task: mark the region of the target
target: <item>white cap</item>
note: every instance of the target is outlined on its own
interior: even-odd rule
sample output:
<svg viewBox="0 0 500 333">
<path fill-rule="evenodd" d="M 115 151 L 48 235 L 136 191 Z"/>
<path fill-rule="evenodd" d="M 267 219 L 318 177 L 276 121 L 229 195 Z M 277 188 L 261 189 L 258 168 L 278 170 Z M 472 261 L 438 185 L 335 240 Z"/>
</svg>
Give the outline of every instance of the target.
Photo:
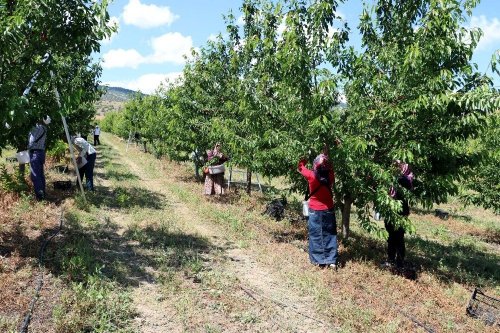
<svg viewBox="0 0 500 333">
<path fill-rule="evenodd" d="M 44 124 L 48 125 L 51 123 L 51 119 L 50 116 L 47 115 L 47 116 L 43 118 L 43 120 Z"/>
</svg>

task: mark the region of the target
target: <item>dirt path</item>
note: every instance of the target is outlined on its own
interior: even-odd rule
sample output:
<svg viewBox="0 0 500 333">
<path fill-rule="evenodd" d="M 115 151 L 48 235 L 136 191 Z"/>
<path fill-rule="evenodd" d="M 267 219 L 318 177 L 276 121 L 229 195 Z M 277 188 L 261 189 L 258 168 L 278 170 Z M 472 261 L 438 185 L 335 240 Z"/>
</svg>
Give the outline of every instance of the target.
<svg viewBox="0 0 500 333">
<path fill-rule="evenodd" d="M 152 332 L 212 331 L 235 332 L 331 332 L 336 330 L 318 315 L 314 309 L 314 300 L 297 294 L 283 284 L 275 268 L 266 266 L 259 262 L 257 253 L 250 248 L 240 248 L 227 238 L 219 225 L 208 223 L 204 217 L 199 215 L 192 203 L 186 202 L 171 190 L 171 186 L 188 186 L 179 182 L 172 174 L 160 168 L 160 163 L 151 156 L 132 150 L 125 152 L 123 143 L 113 138 L 103 137 L 103 141 L 113 148 L 115 162 L 127 166 L 132 174 L 138 177 L 137 185 L 164 197 L 168 204 L 168 215 L 175 216 L 177 227 L 187 235 L 208 240 L 211 248 L 220 249 L 215 255 L 199 254 L 204 258 L 206 270 L 219 275 L 217 284 L 226 284 L 222 289 L 223 296 L 220 290 L 208 289 L 206 285 L 189 276 L 185 277 L 176 293 L 164 298 L 164 286 L 154 279 L 141 278 L 132 291 L 132 299 L 138 315 L 135 321 L 138 331 L 147 333 Z M 118 210 L 111 215 L 112 221 L 121 227 L 117 234 L 122 234 L 127 227 L 127 216 L 122 216 Z M 137 251 L 142 251 L 140 244 L 121 239 L 130 248 L 124 253 L 133 261 Z M 156 276 L 154 268 L 144 267 L 149 276 Z M 110 186 L 106 180 L 102 180 L 103 185 Z M 197 184 L 199 191 L 201 197 L 201 184 Z M 154 172 L 150 172 L 153 165 Z"/>
</svg>

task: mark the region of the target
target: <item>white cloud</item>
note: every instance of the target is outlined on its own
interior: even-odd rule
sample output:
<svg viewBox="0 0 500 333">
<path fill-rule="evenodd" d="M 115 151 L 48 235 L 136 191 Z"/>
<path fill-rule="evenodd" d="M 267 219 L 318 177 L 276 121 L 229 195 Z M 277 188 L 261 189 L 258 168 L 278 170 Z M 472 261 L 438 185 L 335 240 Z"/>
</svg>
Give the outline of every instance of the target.
<svg viewBox="0 0 500 333">
<path fill-rule="evenodd" d="M 165 34 L 159 37 L 153 38 L 149 41 L 152 47 L 152 53 L 143 57 L 136 49 L 114 49 L 109 51 L 103 55 L 103 68 L 136 68 L 142 64 L 155 64 L 166 63 L 181 64 L 185 63 L 184 55 L 191 57 L 191 50 L 193 47 L 193 42 L 191 36 L 184 36 L 177 32 Z"/>
<path fill-rule="evenodd" d="M 182 73 L 180 72 L 171 72 L 173 73 L 162 74 L 156 73 L 146 74 L 141 76 L 134 80 L 130 81 L 116 81 L 104 82 L 104 84 L 109 86 L 120 87 L 142 92 L 148 94 L 154 93 L 161 83 L 164 83 L 167 79 L 171 82 L 174 82 L 177 78 L 181 77 Z"/>
<path fill-rule="evenodd" d="M 126 50 L 122 49 L 115 49 L 109 51 L 103 55 L 103 61 L 102 68 L 116 68 L 125 67 L 136 68 L 145 61 L 144 57 L 140 53 L 134 49 L 130 49 Z"/>
<path fill-rule="evenodd" d="M 482 29 L 483 35 L 480 40 L 477 47 L 478 49 L 482 49 L 487 48 L 491 44 L 500 43 L 500 20 L 497 18 L 493 18 L 490 20 L 483 15 L 479 16 L 480 17 L 474 16 L 471 17 L 470 27 L 478 27 Z"/>
<path fill-rule="evenodd" d="M 340 16 L 340 19 L 345 21 L 346 19 L 346 17 L 344 13 L 338 10 L 336 10 L 335 13 L 339 18 Z"/>
<path fill-rule="evenodd" d="M 328 29 L 328 30 L 327 34 L 329 39 L 332 40 L 335 35 L 340 33 L 340 29 L 332 27 L 333 26 L 329 26 Z"/>
<path fill-rule="evenodd" d="M 242 15 L 238 17 L 236 21 L 236 24 L 240 26 L 243 26 L 245 22 L 244 17 L 243 15 Z"/>
<path fill-rule="evenodd" d="M 217 42 L 218 35 L 214 34 L 210 34 L 208 38 L 207 39 L 207 40 L 215 42 L 216 40 Z"/>
<path fill-rule="evenodd" d="M 185 62 L 183 55 L 189 55 L 190 51 L 193 46 L 193 42 L 191 36 L 184 36 L 177 32 L 172 33 L 167 33 L 150 41 L 153 49 L 153 54 L 147 57 L 149 63 L 157 63 L 170 62 L 178 64 L 181 64 Z"/>
<path fill-rule="evenodd" d="M 108 20 L 107 26 L 112 27 L 116 27 L 116 32 L 112 33 L 110 37 L 102 40 L 101 43 L 101 44 L 106 45 L 110 44 L 115 36 L 118 34 L 120 28 L 119 25 L 119 18 L 114 16 L 112 16 L 109 21 Z"/>
<path fill-rule="evenodd" d="M 277 30 L 277 35 L 280 37 L 278 37 L 280 40 L 287 26 L 286 25 L 285 19 L 283 19 L 281 23 L 278 25 Z"/>
<path fill-rule="evenodd" d="M 140 28 L 150 28 L 171 24 L 180 17 L 172 13 L 169 7 L 165 6 L 148 5 L 140 3 L 140 0 L 130 0 L 128 4 L 124 8 L 122 15 L 125 23 L 136 26 Z"/>
</svg>

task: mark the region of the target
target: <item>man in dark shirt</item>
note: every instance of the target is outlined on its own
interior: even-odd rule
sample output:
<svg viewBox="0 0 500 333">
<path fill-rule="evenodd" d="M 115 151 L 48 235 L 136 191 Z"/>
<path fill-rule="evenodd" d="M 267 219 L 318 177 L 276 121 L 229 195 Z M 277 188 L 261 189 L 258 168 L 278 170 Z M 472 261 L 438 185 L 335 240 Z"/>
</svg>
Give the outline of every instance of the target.
<svg viewBox="0 0 500 333">
<path fill-rule="evenodd" d="M 41 200 L 45 199 L 46 194 L 45 190 L 46 186 L 44 171 L 45 154 L 47 131 L 46 125 L 50 124 L 51 120 L 49 116 L 46 116 L 38 121 L 36 125 L 31 130 L 29 134 L 28 145 L 30 160 L 30 172 L 31 178 L 34 188 L 36 199 Z"/>
</svg>

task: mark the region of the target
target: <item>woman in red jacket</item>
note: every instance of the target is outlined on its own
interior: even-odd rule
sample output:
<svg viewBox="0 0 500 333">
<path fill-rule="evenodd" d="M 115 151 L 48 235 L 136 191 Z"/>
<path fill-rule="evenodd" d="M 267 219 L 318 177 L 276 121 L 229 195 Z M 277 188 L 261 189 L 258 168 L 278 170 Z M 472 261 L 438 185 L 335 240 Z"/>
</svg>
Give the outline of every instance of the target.
<svg viewBox="0 0 500 333">
<path fill-rule="evenodd" d="M 337 234 L 336 221 L 333 207 L 334 207 L 332 188 L 335 179 L 333 170 L 326 154 L 320 154 L 315 159 L 313 163 L 313 170 L 306 168 L 307 160 L 303 159 L 298 163 L 298 170 L 304 177 L 308 181 L 310 197 L 309 202 L 309 217 L 308 222 L 309 244 L 309 255 L 311 263 L 323 267 L 327 266 L 336 270 L 338 252 L 337 249 Z"/>
</svg>

